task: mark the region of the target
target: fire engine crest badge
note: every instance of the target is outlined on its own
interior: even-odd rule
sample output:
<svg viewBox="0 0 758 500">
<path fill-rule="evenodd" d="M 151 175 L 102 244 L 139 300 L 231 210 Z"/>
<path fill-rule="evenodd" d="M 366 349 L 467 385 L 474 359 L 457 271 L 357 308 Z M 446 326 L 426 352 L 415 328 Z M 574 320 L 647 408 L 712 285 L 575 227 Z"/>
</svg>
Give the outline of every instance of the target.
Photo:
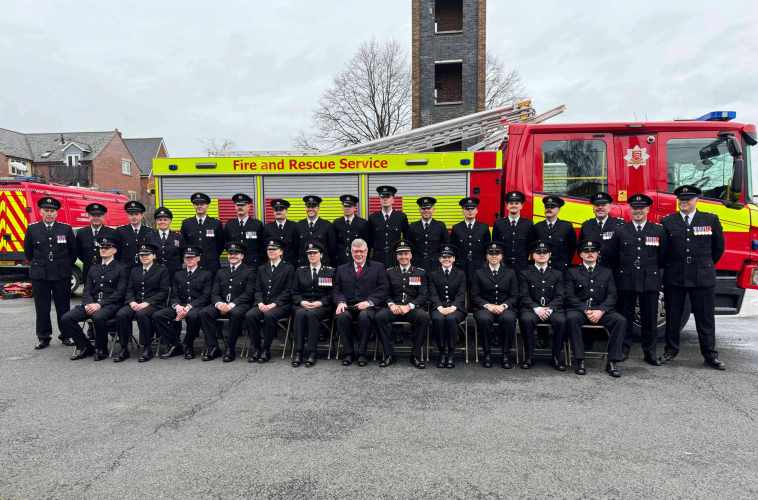
<svg viewBox="0 0 758 500">
<path fill-rule="evenodd" d="M 646 148 L 641 148 L 637 145 L 633 147 L 635 148 L 627 149 L 626 154 L 624 158 L 627 167 L 631 167 L 638 170 L 641 166 L 646 166 L 649 158 L 649 155 Z"/>
</svg>

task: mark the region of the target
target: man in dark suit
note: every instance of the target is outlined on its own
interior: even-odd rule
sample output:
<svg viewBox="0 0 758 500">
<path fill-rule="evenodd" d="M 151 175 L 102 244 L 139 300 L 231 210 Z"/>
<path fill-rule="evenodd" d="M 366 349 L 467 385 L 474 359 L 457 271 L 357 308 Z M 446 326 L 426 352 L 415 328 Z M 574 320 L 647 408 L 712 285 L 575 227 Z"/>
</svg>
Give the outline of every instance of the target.
<svg viewBox="0 0 758 500">
<path fill-rule="evenodd" d="M 565 297 L 567 331 L 571 342 L 575 374 L 586 375 L 586 369 L 584 363 L 584 345 L 581 327 L 586 324 L 604 326 L 608 332 L 607 361 L 606 372 L 613 377 L 621 377 L 621 372 L 617 363 L 623 359 L 622 347 L 626 326 L 626 319 L 615 310 L 617 296 L 614 278 L 611 270 L 598 264 L 598 257 L 601 247 L 600 241 L 587 240 L 580 243 L 579 252 L 582 262 L 579 266 L 568 269 L 565 275 Z M 566 370 L 562 359 L 554 359 L 554 366 L 561 371 Z"/>
<path fill-rule="evenodd" d="M 168 346 L 168 350 L 158 356 L 162 359 L 167 359 L 184 353 L 184 358 L 189 360 L 195 357 L 193 345 L 195 339 L 199 335 L 201 323 L 200 314 L 203 308 L 209 304 L 213 277 L 209 271 L 202 269 L 199 265 L 202 253 L 202 248 L 195 246 L 186 246 L 183 251 L 183 257 L 185 269 L 176 273 L 173 278 L 170 305 L 154 314 L 154 320 L 156 331 L 160 336 L 161 344 Z M 186 321 L 186 333 L 183 346 L 179 341 L 180 325 L 182 320 Z"/>
<path fill-rule="evenodd" d="M 563 272 L 570 266 L 576 249 L 576 234 L 571 223 L 558 219 L 560 209 L 564 204 L 564 200 L 557 196 L 550 195 L 542 198 L 544 208 L 545 220 L 539 222 L 534 225 L 534 235 L 536 240 L 549 244 L 552 252 L 549 264 L 552 269 Z"/>
<path fill-rule="evenodd" d="M 330 316 L 333 312 L 332 301 L 332 295 L 334 287 L 335 269 L 322 264 L 322 256 L 325 250 L 323 244 L 317 240 L 306 243 L 306 253 L 308 260 L 308 265 L 299 267 L 295 273 L 293 290 L 295 346 L 292 367 L 299 367 L 303 362 L 304 350 L 307 356 L 305 363 L 305 367 L 312 367 L 317 361 L 317 345 L 320 333 L 320 322 Z"/>
<path fill-rule="evenodd" d="M 590 240 L 600 242 L 601 246 L 597 264 L 609 267 L 613 264 L 605 260 L 611 257 L 611 252 L 606 251 L 606 247 L 613 237 L 615 232 L 624 224 L 623 218 L 609 217 L 609 213 L 613 200 L 609 193 L 603 192 L 599 192 L 594 194 L 590 197 L 590 201 L 593 206 L 594 217 L 583 222 L 580 232 L 580 241 Z"/>
<path fill-rule="evenodd" d="M 116 317 L 118 323 L 121 352 L 114 357 L 114 362 L 122 362 L 130 357 L 129 348 L 129 343 L 132 337 L 132 320 L 136 319 L 139 330 L 139 342 L 143 349 L 138 361 L 145 362 L 153 358 L 152 344 L 154 328 L 153 323 L 153 316 L 155 312 L 165 307 L 170 287 L 170 279 L 168 271 L 164 266 L 155 263 L 157 249 L 152 243 L 142 243 L 137 251 L 141 265 L 131 269 L 126 290 L 125 305 L 118 310 Z"/>
<path fill-rule="evenodd" d="M 247 249 L 244 255 L 244 264 L 248 266 L 252 266 L 254 269 L 264 261 L 264 245 L 263 224 L 257 219 L 251 216 L 250 213 L 253 201 L 251 197 L 243 193 L 238 193 L 232 196 L 232 201 L 235 205 L 236 209 L 236 217 L 226 222 L 223 229 L 225 242 L 232 242 L 243 243 Z"/>
<path fill-rule="evenodd" d="M 227 241 L 226 246 L 229 261 L 227 266 L 222 266 L 217 273 L 213 281 L 210 304 L 203 309 L 200 314 L 202 328 L 207 348 L 202 360 L 207 362 L 221 356 L 218 343 L 218 319 L 225 318 L 229 320 L 229 335 L 226 351 L 223 356 L 222 362 L 232 362 L 236 357 L 236 343 L 243 330 L 245 317 L 251 306 L 255 289 L 255 269 L 244 264 L 246 247 L 243 242 Z"/>
<path fill-rule="evenodd" d="M 484 223 L 477 221 L 479 198 L 467 197 L 460 200 L 459 204 L 463 210 L 464 220 L 454 225 L 451 232 L 450 241 L 457 249 L 459 253 L 456 258 L 456 265 L 463 269 L 468 280 L 472 279 L 475 271 L 484 266 L 486 249 L 491 241 L 489 227 Z"/>
<path fill-rule="evenodd" d="M 274 213 L 274 221 L 264 225 L 264 241 L 277 240 L 281 240 L 284 246 L 284 251 L 283 260 L 293 266 L 297 265 L 298 253 L 298 235 L 296 222 L 287 219 L 290 202 L 284 199 L 271 199 L 270 204 Z"/>
<path fill-rule="evenodd" d="M 429 300 L 432 307 L 431 318 L 433 335 L 436 341 L 439 356 L 437 368 L 455 368 L 455 352 L 458 335 L 458 326 L 465 318 L 467 312 L 465 304 L 466 290 L 466 278 L 464 272 L 454 266 L 457 248 L 449 244 L 443 244 L 440 250 L 440 267 L 429 274 Z"/>
<path fill-rule="evenodd" d="M 504 369 L 513 369 L 513 363 L 510 357 L 510 350 L 515 336 L 519 298 L 518 280 L 515 271 L 503 265 L 503 246 L 501 242 L 490 242 L 486 249 L 486 265 L 476 270 L 470 279 L 471 293 L 471 300 L 477 310 L 474 314 L 484 354 L 482 364 L 486 368 L 492 368 L 492 363 L 490 341 L 489 337 L 494 323 L 498 323 L 498 332 L 503 350 L 501 365 Z"/>
<path fill-rule="evenodd" d="M 335 252 L 336 266 L 352 262 L 351 249 L 352 240 L 359 238 L 368 241 L 369 235 L 369 228 L 368 221 L 362 218 L 357 215 L 357 205 L 359 201 L 358 197 L 348 194 L 344 194 L 339 197 L 343 207 L 343 217 L 336 218 L 333 222 L 333 226 L 335 234 L 336 248 Z"/>
<path fill-rule="evenodd" d="M 290 315 L 292 306 L 292 288 L 294 276 L 294 267 L 288 263 L 282 261 L 283 251 L 283 242 L 279 240 L 271 240 L 266 242 L 268 262 L 259 266 L 257 271 L 254 298 L 251 309 L 246 313 L 245 320 L 249 336 L 250 353 L 248 357 L 248 362 L 266 363 L 271 359 L 271 344 L 276 334 L 277 322 L 281 319 L 286 318 Z M 260 337 L 263 329 L 263 338 Z"/>
<path fill-rule="evenodd" d="M 221 222 L 217 219 L 206 214 L 212 199 L 206 194 L 198 192 L 191 195 L 191 201 L 194 206 L 196 215 L 183 220 L 181 227 L 181 233 L 186 245 L 202 248 L 202 257 L 199 265 L 214 275 L 220 265 L 220 255 L 224 248 L 224 235 Z"/>
<path fill-rule="evenodd" d="M 76 233 L 77 256 L 82 264 L 82 271 L 83 283 L 86 283 L 86 279 L 90 268 L 93 264 L 99 263 L 100 258 L 97 243 L 97 236 L 101 234 L 112 234 L 115 230 L 109 227 L 104 224 L 104 217 L 107 212 L 107 207 L 99 203 L 91 203 L 85 207 L 89 220 L 89 225 L 78 229 Z"/>
<path fill-rule="evenodd" d="M 64 315 L 61 321 L 65 336 L 74 340 L 77 350 L 70 359 L 79 360 L 94 354 L 95 361 L 100 361 L 108 357 L 107 347 L 108 337 L 107 322 L 114 317 L 123 303 L 128 281 L 128 267 L 114 259 L 119 241 L 111 235 L 98 235 L 101 263 L 92 266 L 85 286 L 81 304 Z M 93 320 L 95 335 L 95 345 L 94 349 L 84 333 L 79 323 L 89 318 Z"/>
<path fill-rule="evenodd" d="M 355 239 L 351 245 L 351 251 L 353 262 L 339 266 L 336 274 L 334 292 L 334 301 L 336 305 L 335 318 L 337 330 L 345 350 L 342 365 L 347 367 L 353 363 L 355 347 L 355 335 L 352 330 L 353 321 L 357 320 L 358 326 L 358 366 L 365 366 L 367 362 L 367 346 L 374 320 L 376 309 L 385 303 L 388 291 L 388 284 L 384 266 L 380 263 L 368 260 L 368 245 L 363 239 Z"/>
<path fill-rule="evenodd" d="M 398 241 L 407 235 L 408 221 L 406 214 L 399 210 L 394 210 L 393 205 L 397 191 L 394 186 L 383 185 L 377 187 L 376 190 L 380 197 L 381 210 L 370 215 L 368 220 L 369 226 L 369 236 L 368 245 L 372 252 L 371 259 L 381 263 L 386 267 L 394 266 L 395 259 L 393 250 Z"/>
<path fill-rule="evenodd" d="M 725 245 L 722 227 L 717 215 L 697 210 L 697 202 L 702 190 L 695 186 L 685 185 L 677 188 L 674 192 L 678 199 L 679 211 L 669 215 L 661 221 L 666 232 L 668 241 L 664 275 L 666 315 L 666 346 L 663 357 L 664 362 L 671 362 L 679 352 L 680 347 L 679 343 L 685 299 L 689 297 L 696 325 L 701 353 L 707 365 L 718 370 L 725 370 L 725 364 L 719 360 L 716 349 L 714 308 L 716 277 L 715 265 L 724 253 Z"/>
<path fill-rule="evenodd" d="M 61 320 L 70 308 L 70 294 L 72 269 L 77 257 L 77 248 L 74 234 L 70 226 L 56 221 L 61 204 L 58 200 L 51 197 L 42 197 L 37 204 L 40 209 L 41 220 L 28 226 L 24 239 L 24 249 L 25 257 L 30 264 L 29 274 L 32 284 L 36 320 L 35 327 L 38 343 L 34 349 L 43 349 L 49 346 L 52 333 L 52 325 L 50 319 L 51 301 L 55 306 L 60 340 L 66 345 L 73 345 L 63 333 Z"/>
<path fill-rule="evenodd" d="M 164 207 L 159 207 L 154 213 L 154 218 L 156 226 L 154 233 L 151 238 L 151 243 L 157 247 L 156 262 L 161 265 L 167 268 L 171 284 L 174 274 L 182 269 L 182 250 L 184 243 L 181 233 L 170 229 L 173 217 L 171 210 Z"/>
<path fill-rule="evenodd" d="M 117 259 L 129 268 L 139 266 L 139 261 L 137 255 L 137 250 L 140 245 L 148 241 L 153 233 L 152 229 L 144 224 L 144 218 L 145 206 L 138 201 L 133 200 L 125 203 L 124 208 L 130 224 L 120 226 L 116 229 L 116 233 L 120 241 L 119 250 L 117 255 Z"/>
<path fill-rule="evenodd" d="M 430 196 L 425 196 L 417 199 L 421 215 L 421 219 L 410 224 L 407 233 L 407 241 L 411 244 L 414 266 L 421 267 L 429 273 L 439 266 L 439 254 L 441 245 L 448 241 L 449 235 L 445 223 L 433 218 L 436 199 Z"/>
<path fill-rule="evenodd" d="M 316 240 L 321 241 L 325 248 L 325 252 L 323 256 L 324 263 L 328 265 L 333 260 L 333 256 L 336 248 L 334 231 L 331 223 L 328 221 L 319 217 L 320 205 L 322 201 L 321 197 L 314 195 L 307 195 L 302 198 L 306 208 L 307 217 L 297 223 L 298 253 L 298 265 L 303 266 L 308 264 L 308 259 L 306 253 L 306 249 L 308 242 Z"/>
<path fill-rule="evenodd" d="M 528 254 L 529 246 L 535 238 L 532 221 L 521 216 L 521 212 L 525 199 L 525 195 L 519 191 L 512 191 L 507 193 L 505 197 L 507 205 L 508 215 L 497 220 L 493 227 L 492 240 L 503 242 L 503 263 L 518 272 L 528 267 Z"/>
</svg>

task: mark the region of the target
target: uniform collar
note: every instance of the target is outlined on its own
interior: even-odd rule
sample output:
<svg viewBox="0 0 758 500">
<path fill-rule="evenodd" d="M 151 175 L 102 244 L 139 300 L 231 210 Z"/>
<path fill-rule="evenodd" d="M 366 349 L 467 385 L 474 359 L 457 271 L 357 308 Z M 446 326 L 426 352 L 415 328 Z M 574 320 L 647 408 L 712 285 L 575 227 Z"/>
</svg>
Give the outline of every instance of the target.
<svg viewBox="0 0 758 500">
<path fill-rule="evenodd" d="M 199 269 L 199 266 L 196 266 L 196 267 L 192 269 L 188 268 L 186 270 L 188 274 L 191 274 L 195 272 Z"/>
<path fill-rule="evenodd" d="M 102 261 L 102 265 L 105 266 L 107 266 L 111 264 L 115 259 L 116 258 L 112 257 L 106 262 L 105 260 Z"/>
<path fill-rule="evenodd" d="M 518 223 L 520 219 L 520 216 L 513 217 L 510 215 L 507 216 L 509 223 L 515 222 Z"/>
<path fill-rule="evenodd" d="M 489 268 L 491 272 L 495 273 L 499 272 L 499 270 L 501 266 L 499 264 L 498 266 L 494 268 L 488 264 L 488 268 Z"/>
<path fill-rule="evenodd" d="M 545 264 L 544 267 L 542 267 L 538 264 L 535 263 L 534 266 L 538 271 L 542 271 L 547 269 L 549 265 Z"/>
<path fill-rule="evenodd" d="M 151 264 L 146 268 L 143 266 L 142 265 L 143 271 L 148 272 L 149 272 L 149 271 L 153 266 L 153 264 Z"/>
</svg>

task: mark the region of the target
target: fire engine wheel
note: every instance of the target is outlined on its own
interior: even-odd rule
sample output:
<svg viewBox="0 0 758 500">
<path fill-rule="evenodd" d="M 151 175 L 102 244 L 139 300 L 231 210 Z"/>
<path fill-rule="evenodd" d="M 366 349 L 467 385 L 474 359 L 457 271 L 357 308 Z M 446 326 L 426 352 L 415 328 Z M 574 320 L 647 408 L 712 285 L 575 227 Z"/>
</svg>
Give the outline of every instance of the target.
<svg viewBox="0 0 758 500">
<path fill-rule="evenodd" d="M 71 283 L 71 292 L 73 296 L 76 292 L 82 284 L 83 280 L 82 271 L 77 267 L 72 268 Z"/>
<path fill-rule="evenodd" d="M 662 291 L 659 294 L 658 306 L 657 329 L 657 338 L 659 341 L 663 341 L 665 337 L 666 316 L 665 311 L 664 295 Z M 639 305 L 635 303 L 634 322 L 634 336 L 635 340 L 639 340 L 641 333 L 641 329 Z M 684 306 L 684 313 L 680 327 L 680 329 L 684 328 L 691 314 L 691 305 L 687 299 Z"/>
</svg>

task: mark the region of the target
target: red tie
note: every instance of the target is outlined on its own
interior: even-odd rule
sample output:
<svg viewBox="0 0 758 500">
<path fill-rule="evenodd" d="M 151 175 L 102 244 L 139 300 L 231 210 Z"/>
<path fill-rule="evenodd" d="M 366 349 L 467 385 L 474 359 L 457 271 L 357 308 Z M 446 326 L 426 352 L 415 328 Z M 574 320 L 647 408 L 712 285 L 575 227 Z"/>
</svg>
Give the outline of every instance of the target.
<svg viewBox="0 0 758 500">
<path fill-rule="evenodd" d="M 362 275 L 363 266 L 359 265 L 357 265 L 357 269 L 356 274 L 357 278 L 360 278 Z"/>
</svg>

